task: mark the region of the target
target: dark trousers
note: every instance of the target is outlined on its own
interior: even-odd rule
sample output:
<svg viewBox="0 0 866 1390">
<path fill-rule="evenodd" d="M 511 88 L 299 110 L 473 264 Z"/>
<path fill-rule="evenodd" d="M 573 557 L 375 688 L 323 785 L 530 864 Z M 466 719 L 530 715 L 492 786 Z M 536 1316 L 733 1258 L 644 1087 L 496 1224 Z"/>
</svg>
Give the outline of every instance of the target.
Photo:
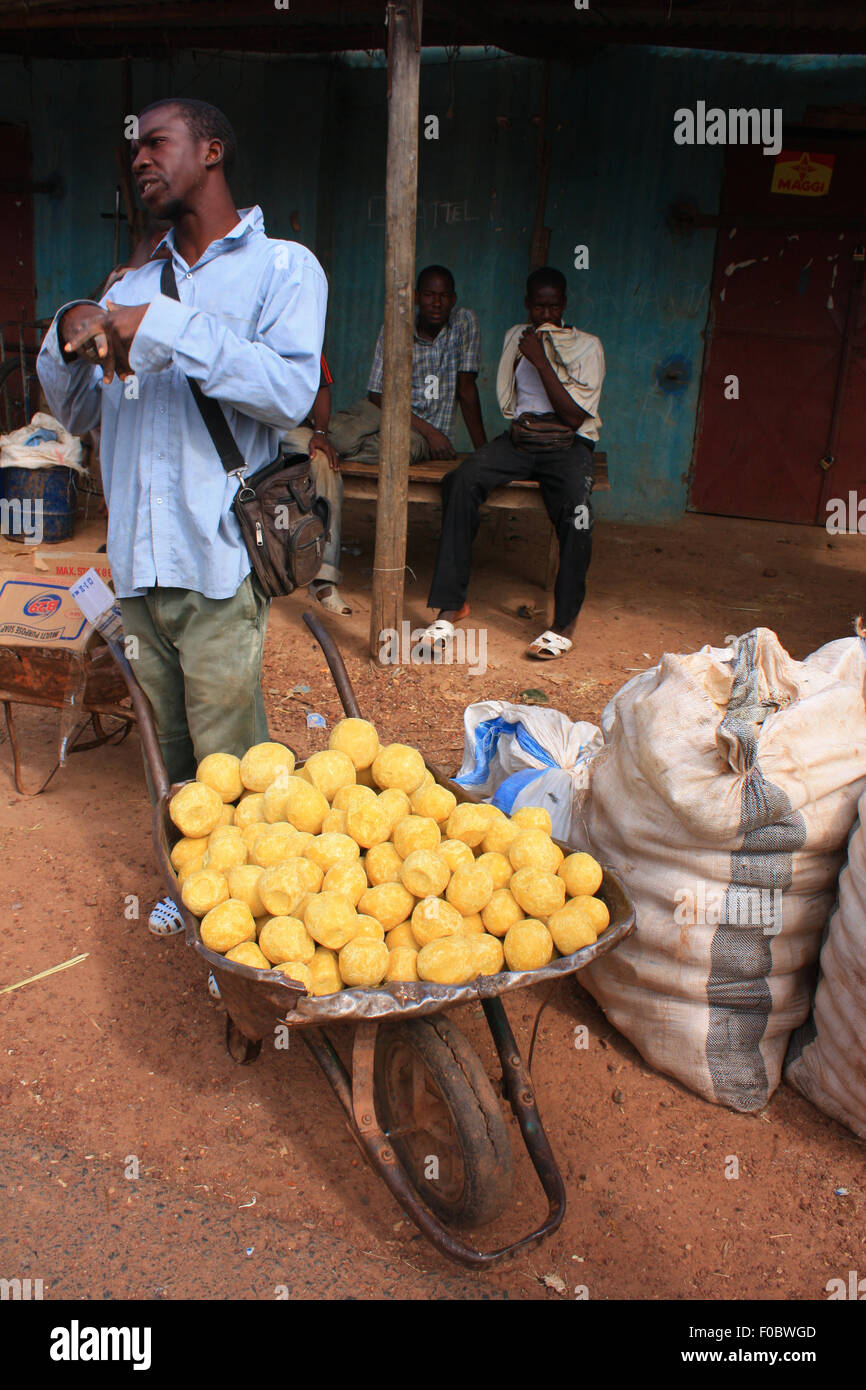
<svg viewBox="0 0 866 1390">
<path fill-rule="evenodd" d="M 515 448 L 506 432 L 483 446 L 442 480 L 443 508 L 442 531 L 428 604 L 435 609 L 459 609 L 466 600 L 469 584 L 472 546 L 480 522 L 480 506 L 492 490 L 511 481 L 533 479 L 539 484 L 545 508 L 558 536 L 560 559 L 555 588 L 554 626 L 564 629 L 577 617 L 585 597 L 587 572 L 592 552 L 592 513 L 590 499 L 593 477 L 592 450 L 578 438 L 570 449 L 543 453 Z"/>
</svg>

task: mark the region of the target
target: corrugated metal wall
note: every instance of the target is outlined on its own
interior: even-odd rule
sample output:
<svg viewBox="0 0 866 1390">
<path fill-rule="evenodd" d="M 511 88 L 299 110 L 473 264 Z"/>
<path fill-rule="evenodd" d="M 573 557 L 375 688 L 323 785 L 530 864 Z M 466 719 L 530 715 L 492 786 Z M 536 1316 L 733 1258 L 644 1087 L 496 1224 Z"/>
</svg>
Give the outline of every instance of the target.
<svg viewBox="0 0 866 1390">
<path fill-rule="evenodd" d="M 659 521 L 682 514 L 693 440 L 714 242 L 712 230 L 676 238 L 665 225 L 671 203 L 687 199 L 706 212 L 717 211 L 724 152 L 720 147 L 679 147 L 673 142 L 673 111 L 701 100 L 720 106 L 781 106 L 788 122 L 800 121 L 807 105 L 863 100 L 866 59 L 769 59 L 651 49 L 607 49 L 579 67 L 553 64 L 549 120 L 552 154 L 546 223 L 552 228 L 549 259 L 569 277 L 570 318 L 602 338 L 609 371 L 601 407 L 614 491 L 597 499 L 600 515 L 639 521 Z M 381 68 L 317 61 L 185 55 L 169 63 L 134 63 L 132 77 L 136 108 L 171 92 L 198 96 L 220 104 L 235 125 L 244 156 L 236 187 L 239 202 L 260 201 L 271 234 L 303 240 L 320 254 L 332 281 L 327 346 L 340 406 L 363 394 L 383 303 L 385 73 Z M 479 382 L 488 434 L 500 429 L 493 388 L 502 333 L 521 316 L 535 204 L 536 115 L 539 109 L 540 65 L 529 60 L 468 55 L 455 62 L 428 61 L 422 69 L 421 113 L 439 117 L 439 140 L 421 140 L 417 265 L 438 261 L 454 269 L 459 298 L 479 313 L 485 361 Z M 105 273 L 111 261 L 111 224 L 98 216 L 113 206 L 115 155 L 122 113 L 119 63 L 0 62 L 0 119 L 30 122 L 36 178 L 61 170 L 67 187 L 62 199 L 36 198 L 37 311 L 46 314 L 65 299 L 87 292 Z M 659 385 L 659 370 L 673 357 L 686 379 L 671 391 Z M 589 247 L 589 269 L 574 270 L 574 247 Z"/>
</svg>

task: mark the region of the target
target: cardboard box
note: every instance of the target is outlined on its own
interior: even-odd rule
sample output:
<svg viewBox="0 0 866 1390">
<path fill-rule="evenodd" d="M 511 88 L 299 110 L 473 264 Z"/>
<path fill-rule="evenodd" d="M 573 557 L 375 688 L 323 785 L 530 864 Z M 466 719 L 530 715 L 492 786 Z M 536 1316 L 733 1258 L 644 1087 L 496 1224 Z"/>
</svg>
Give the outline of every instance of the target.
<svg viewBox="0 0 866 1390">
<path fill-rule="evenodd" d="M 22 572 L 0 573 L 0 646 L 32 646 L 63 649 L 74 652 L 85 651 L 94 630 L 68 592 L 75 580 Z"/>
<path fill-rule="evenodd" d="M 52 574 L 63 580 L 69 579 L 73 582 L 82 577 L 89 569 L 93 568 L 105 583 L 111 585 L 111 571 L 105 552 L 59 551 L 52 547 L 48 549 L 38 549 L 34 552 L 33 559 L 34 573 L 39 574 Z"/>
</svg>

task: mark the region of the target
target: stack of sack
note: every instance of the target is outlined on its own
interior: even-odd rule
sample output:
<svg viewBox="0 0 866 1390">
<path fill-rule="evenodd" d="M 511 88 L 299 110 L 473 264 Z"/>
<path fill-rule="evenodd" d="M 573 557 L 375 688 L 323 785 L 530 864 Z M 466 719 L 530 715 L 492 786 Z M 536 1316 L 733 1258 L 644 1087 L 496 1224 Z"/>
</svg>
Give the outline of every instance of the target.
<svg viewBox="0 0 866 1390">
<path fill-rule="evenodd" d="M 799 663 L 791 658 L 771 631 L 760 627 L 721 649 L 705 647 L 693 655 L 665 655 L 657 667 L 633 679 L 616 695 L 604 713 L 605 747 L 593 757 L 585 826 L 595 854 L 621 874 L 635 901 L 637 933 L 584 969 L 580 977 L 613 1023 L 649 1062 L 712 1101 L 742 1111 L 760 1110 L 779 1084 L 787 1043 L 809 1012 L 821 937 L 834 903 L 837 877 L 866 780 L 865 660 L 858 639 L 833 642 Z M 797 1075 L 818 1067 L 818 1054 L 804 1048 Z M 861 1007 L 866 989 L 861 968 L 859 986 Z"/>
</svg>

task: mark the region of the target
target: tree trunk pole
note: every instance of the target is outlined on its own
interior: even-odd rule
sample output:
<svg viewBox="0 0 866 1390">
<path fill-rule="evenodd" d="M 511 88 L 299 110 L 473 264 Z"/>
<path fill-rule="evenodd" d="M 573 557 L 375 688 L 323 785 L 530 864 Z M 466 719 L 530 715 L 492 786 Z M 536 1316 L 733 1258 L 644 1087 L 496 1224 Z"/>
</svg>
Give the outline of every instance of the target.
<svg viewBox="0 0 866 1390">
<path fill-rule="evenodd" d="M 378 491 L 370 634 L 370 652 L 377 659 L 390 630 L 399 633 L 402 616 L 406 546 L 412 362 L 414 333 L 414 269 L 417 205 L 420 45 L 422 0 L 392 0 L 387 6 L 388 27 L 389 81 L 386 192 L 384 354 Z"/>
</svg>

